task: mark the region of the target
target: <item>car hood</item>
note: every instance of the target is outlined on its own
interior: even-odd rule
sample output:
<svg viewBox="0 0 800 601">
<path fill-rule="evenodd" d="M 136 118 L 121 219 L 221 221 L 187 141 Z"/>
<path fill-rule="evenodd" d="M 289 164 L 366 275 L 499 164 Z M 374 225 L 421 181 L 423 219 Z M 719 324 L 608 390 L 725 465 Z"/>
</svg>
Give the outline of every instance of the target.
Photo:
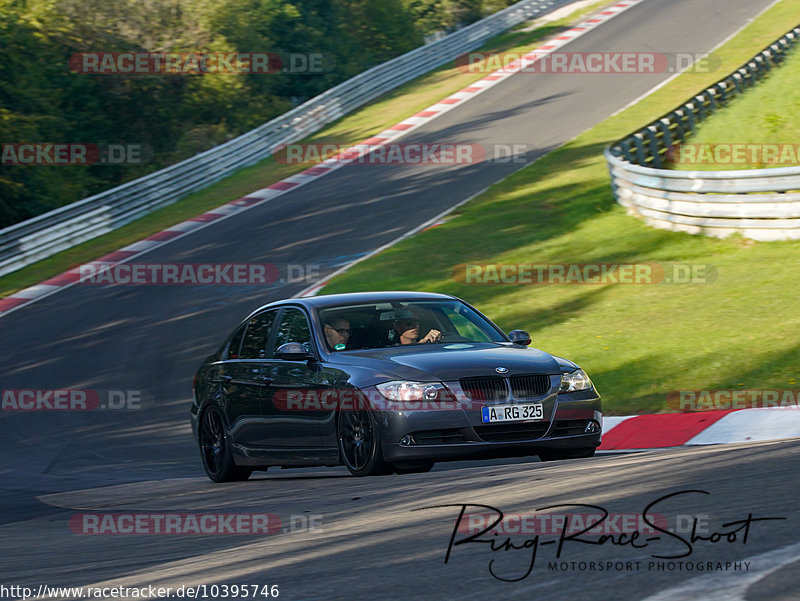
<svg viewBox="0 0 800 601">
<path fill-rule="evenodd" d="M 335 363 L 357 366 L 375 371 L 383 376 L 390 374 L 400 379 L 427 381 L 453 381 L 463 377 L 478 376 L 530 374 L 558 374 L 572 369 L 566 369 L 551 355 L 538 349 L 492 343 L 480 344 L 465 344 L 430 345 L 407 347 L 395 347 L 343 353 L 335 355 Z M 506 368 L 506 372 L 497 372 L 496 368 Z"/>
</svg>

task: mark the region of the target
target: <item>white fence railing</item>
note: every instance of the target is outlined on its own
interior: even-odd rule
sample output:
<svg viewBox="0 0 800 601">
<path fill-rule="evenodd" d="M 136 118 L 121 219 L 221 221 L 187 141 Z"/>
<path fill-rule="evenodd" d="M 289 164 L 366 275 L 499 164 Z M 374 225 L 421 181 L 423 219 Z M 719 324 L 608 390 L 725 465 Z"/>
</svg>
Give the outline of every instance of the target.
<svg viewBox="0 0 800 601">
<path fill-rule="evenodd" d="M 748 238 L 759 240 L 800 239 L 800 165 L 780 168 L 724 171 L 676 171 L 660 168 L 666 161 L 668 150 L 677 143 L 682 143 L 695 131 L 697 123 L 752 85 L 782 62 L 786 54 L 800 39 L 800 27 L 795 27 L 730 75 L 656 121 L 605 149 L 605 153 L 615 197 L 619 203 L 654 227 L 720 237 L 737 232 Z"/>
<path fill-rule="evenodd" d="M 221 179 L 241 168 L 268 157 L 276 146 L 299 140 L 381 95 L 479 46 L 488 39 L 505 31 L 517 24 L 547 13 L 573 0 L 523 0 L 510 7 L 437 40 L 372 68 L 330 89 L 288 112 L 232 140 L 178 163 L 138 179 L 4 229 L 0 230 L 0 276 L 111 231 Z"/>
</svg>

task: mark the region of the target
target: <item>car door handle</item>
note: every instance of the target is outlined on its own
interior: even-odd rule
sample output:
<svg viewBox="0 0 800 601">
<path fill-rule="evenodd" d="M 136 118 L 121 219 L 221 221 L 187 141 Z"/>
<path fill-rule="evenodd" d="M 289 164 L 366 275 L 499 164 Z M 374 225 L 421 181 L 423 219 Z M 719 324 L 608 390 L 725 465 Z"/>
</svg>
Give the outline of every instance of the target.
<svg viewBox="0 0 800 601">
<path fill-rule="evenodd" d="M 273 378 L 268 376 L 261 376 L 257 378 L 258 382 L 264 385 L 268 385 L 272 383 L 273 382 Z"/>
</svg>

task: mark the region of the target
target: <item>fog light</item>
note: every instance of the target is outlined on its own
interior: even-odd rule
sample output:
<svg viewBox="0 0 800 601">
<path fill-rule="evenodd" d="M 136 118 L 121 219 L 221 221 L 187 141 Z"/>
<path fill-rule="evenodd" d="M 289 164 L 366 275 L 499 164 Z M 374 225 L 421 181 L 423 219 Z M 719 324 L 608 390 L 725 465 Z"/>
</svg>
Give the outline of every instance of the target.
<svg viewBox="0 0 800 601">
<path fill-rule="evenodd" d="M 598 422 L 594 420 L 590 420 L 587 424 L 585 428 L 585 433 L 590 434 L 599 433 L 601 428 Z"/>
<path fill-rule="evenodd" d="M 402 446 L 409 446 L 413 444 L 414 444 L 413 438 L 409 435 L 405 435 L 400 439 L 399 444 Z"/>
</svg>

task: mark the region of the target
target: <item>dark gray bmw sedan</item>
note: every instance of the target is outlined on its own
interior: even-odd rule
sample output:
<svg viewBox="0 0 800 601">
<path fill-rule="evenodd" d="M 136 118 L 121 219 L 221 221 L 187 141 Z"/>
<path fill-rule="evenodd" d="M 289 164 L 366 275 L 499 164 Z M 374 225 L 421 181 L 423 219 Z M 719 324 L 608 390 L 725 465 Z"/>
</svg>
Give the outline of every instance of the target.
<svg viewBox="0 0 800 601">
<path fill-rule="evenodd" d="M 206 473 L 215 482 L 247 479 L 253 470 L 265 470 L 272 466 L 291 467 L 344 465 L 357 476 L 429 471 L 437 460 L 538 455 L 542 460 L 591 457 L 600 443 L 602 420 L 600 397 L 586 373 L 570 361 L 530 347 L 530 335 L 519 329 L 507 334 L 469 304 L 451 295 L 409 292 L 370 292 L 290 299 L 267 304 L 248 316 L 196 373 L 191 421 Z"/>
</svg>

